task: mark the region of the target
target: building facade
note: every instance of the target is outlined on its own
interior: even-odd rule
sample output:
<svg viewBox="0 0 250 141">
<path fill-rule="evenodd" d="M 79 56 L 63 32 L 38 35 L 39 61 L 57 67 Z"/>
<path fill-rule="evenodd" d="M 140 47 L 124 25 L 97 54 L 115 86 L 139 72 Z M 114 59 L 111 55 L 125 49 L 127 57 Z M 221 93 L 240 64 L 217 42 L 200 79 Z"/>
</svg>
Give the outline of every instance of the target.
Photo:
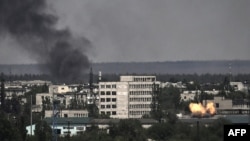
<svg viewBox="0 0 250 141">
<path fill-rule="evenodd" d="M 153 92 L 153 88 L 157 85 L 159 86 L 161 82 L 157 81 L 155 76 L 120 76 L 120 81 L 116 82 L 99 82 L 99 104 L 98 106 L 100 114 L 110 115 L 111 118 L 118 118 L 122 119 L 131 118 L 142 118 L 142 116 L 150 114 L 152 101 Z"/>
</svg>

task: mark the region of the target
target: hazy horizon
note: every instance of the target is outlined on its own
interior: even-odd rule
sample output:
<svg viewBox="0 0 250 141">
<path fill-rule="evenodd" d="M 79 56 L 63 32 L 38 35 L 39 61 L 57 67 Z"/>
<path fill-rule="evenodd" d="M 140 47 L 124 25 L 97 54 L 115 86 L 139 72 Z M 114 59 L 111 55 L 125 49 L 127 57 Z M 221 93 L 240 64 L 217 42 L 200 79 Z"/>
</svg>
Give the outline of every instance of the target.
<svg viewBox="0 0 250 141">
<path fill-rule="evenodd" d="M 127 62 L 125 61 L 121 62 L 123 61 L 103 62 L 91 62 L 91 64 L 100 64 L 104 63 L 102 64 L 115 63 L 158 63 L 171 62 L 175 63 L 182 62 L 227 62 L 242 61 L 250 61 L 250 58 L 249 60 L 245 60 L 235 59 L 233 60 L 179 60 L 163 61 L 127 61 Z M 31 63 L 33 62 L 30 62 L 26 63 L 4 63 L 0 64 L 1 65 L 42 65 L 45 63 L 39 63 L 35 62 Z"/>
</svg>

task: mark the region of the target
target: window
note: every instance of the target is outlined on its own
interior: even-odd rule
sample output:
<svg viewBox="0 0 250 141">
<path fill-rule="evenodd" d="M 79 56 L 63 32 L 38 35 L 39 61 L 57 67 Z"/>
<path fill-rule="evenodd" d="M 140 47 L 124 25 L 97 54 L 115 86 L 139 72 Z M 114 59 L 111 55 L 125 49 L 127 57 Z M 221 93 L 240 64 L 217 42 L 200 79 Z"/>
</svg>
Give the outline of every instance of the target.
<svg viewBox="0 0 250 141">
<path fill-rule="evenodd" d="M 101 108 L 105 108 L 105 105 L 101 105 Z"/>
<path fill-rule="evenodd" d="M 112 91 L 112 95 L 116 95 L 116 91 Z"/>
<path fill-rule="evenodd" d="M 101 102 L 105 102 L 105 98 L 101 98 Z"/>
<path fill-rule="evenodd" d="M 106 105 L 106 108 L 111 108 L 111 106 L 110 105 Z"/>
<path fill-rule="evenodd" d="M 218 107 L 219 109 L 219 103 L 215 103 L 217 109 Z"/>
<path fill-rule="evenodd" d="M 110 102 L 111 101 L 109 97 L 108 99 L 107 97 L 106 102 Z"/>
<path fill-rule="evenodd" d="M 106 85 L 106 88 L 111 88 L 111 85 Z"/>
<path fill-rule="evenodd" d="M 112 111 L 112 115 L 116 115 L 116 111 Z"/>
<path fill-rule="evenodd" d="M 105 88 L 105 85 L 102 85 L 99 87 L 104 88 Z"/>
<path fill-rule="evenodd" d="M 112 88 L 116 88 L 116 85 L 114 84 L 113 83 Z"/>
<path fill-rule="evenodd" d="M 107 90 L 106 95 L 110 95 L 110 92 L 108 91 Z"/>
<path fill-rule="evenodd" d="M 103 91 L 101 91 L 101 95 L 105 95 L 105 92 Z"/>
<path fill-rule="evenodd" d="M 112 98 L 112 102 L 116 102 L 116 98 Z"/>
<path fill-rule="evenodd" d="M 116 108 L 116 105 L 112 105 L 112 108 Z"/>
</svg>

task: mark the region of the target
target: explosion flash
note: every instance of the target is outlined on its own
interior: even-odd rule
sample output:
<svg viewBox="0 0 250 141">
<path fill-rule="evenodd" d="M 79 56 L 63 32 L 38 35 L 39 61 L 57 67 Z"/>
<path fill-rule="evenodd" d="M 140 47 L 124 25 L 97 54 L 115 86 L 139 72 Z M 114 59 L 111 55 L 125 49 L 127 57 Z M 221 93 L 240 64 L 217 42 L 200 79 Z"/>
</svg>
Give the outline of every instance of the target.
<svg viewBox="0 0 250 141">
<path fill-rule="evenodd" d="M 213 102 L 208 102 L 206 106 L 205 107 L 200 103 L 191 103 L 189 104 L 189 108 L 193 116 L 196 116 L 203 117 L 209 114 L 210 115 L 214 115 L 216 114 L 216 110 Z"/>
</svg>

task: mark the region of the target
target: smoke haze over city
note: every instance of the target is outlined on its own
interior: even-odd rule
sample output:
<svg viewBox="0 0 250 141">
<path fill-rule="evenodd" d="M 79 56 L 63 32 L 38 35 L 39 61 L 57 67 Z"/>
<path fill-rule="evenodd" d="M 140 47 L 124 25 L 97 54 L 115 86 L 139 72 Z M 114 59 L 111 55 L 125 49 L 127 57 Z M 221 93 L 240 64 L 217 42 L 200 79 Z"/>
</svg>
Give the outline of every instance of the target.
<svg viewBox="0 0 250 141">
<path fill-rule="evenodd" d="M 47 2 L 47 6 L 39 7 L 39 12 L 42 8 L 45 13 L 55 17 L 48 17 L 47 22 L 52 31 L 60 32 L 62 36 L 72 43 L 77 42 L 71 37 L 84 37 L 83 42 L 91 45 L 91 47 L 85 47 L 78 52 L 83 52 L 86 58 L 94 62 L 128 62 L 167 61 L 190 60 L 250 60 L 249 51 L 250 53 L 250 43 L 249 39 L 250 35 L 250 0 L 208 0 L 132 0 L 70 0 L 53 0 Z M 6 34 L 1 34 L 1 43 L 0 64 L 17 63 L 39 63 L 44 56 L 40 56 L 18 47 L 21 43 L 13 39 L 11 33 Z M 17 1 L 20 3 L 28 2 L 33 0 Z M 20 34 L 24 34 L 21 29 Z M 5 30 L 8 28 L 2 26 Z M 35 34 L 41 33 L 36 31 Z M 39 0 L 38 2 L 45 3 Z M 3 7 L 7 5 L 0 5 Z"/>
</svg>

